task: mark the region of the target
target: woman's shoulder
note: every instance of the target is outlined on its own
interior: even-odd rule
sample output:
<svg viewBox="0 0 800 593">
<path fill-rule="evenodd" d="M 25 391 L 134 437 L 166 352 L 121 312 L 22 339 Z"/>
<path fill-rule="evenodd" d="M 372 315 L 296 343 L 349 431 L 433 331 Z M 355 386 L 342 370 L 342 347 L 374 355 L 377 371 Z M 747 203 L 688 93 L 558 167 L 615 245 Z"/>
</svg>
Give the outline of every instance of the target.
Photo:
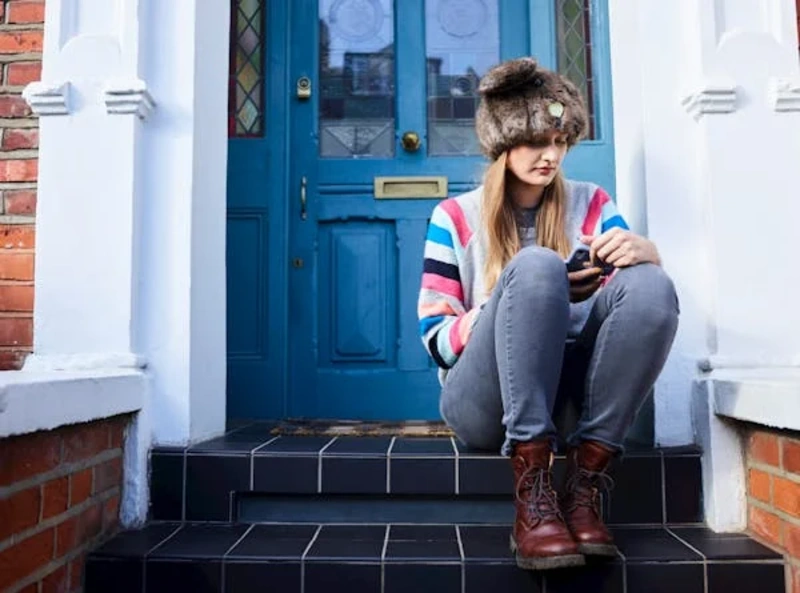
<svg viewBox="0 0 800 593">
<path fill-rule="evenodd" d="M 580 198 L 584 198 L 588 201 L 596 194 L 598 190 L 604 191 L 600 186 L 593 182 L 565 179 L 565 187 L 567 192 L 571 197 Z"/>
<path fill-rule="evenodd" d="M 481 186 L 473 190 L 453 196 L 439 202 L 435 209 L 436 212 L 447 217 L 456 224 L 464 224 L 474 229 L 480 218 L 480 205 L 483 188 Z"/>
</svg>

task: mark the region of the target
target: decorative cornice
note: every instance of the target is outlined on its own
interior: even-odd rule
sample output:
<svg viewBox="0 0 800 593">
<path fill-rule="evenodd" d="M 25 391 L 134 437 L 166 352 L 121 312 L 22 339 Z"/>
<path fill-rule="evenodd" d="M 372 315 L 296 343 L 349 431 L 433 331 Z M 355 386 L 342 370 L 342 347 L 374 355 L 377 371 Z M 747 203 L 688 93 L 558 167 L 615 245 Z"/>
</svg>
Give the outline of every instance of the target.
<svg viewBox="0 0 800 593">
<path fill-rule="evenodd" d="M 70 86 L 69 82 L 47 83 L 39 81 L 28 84 L 23 91 L 22 95 L 36 115 L 40 116 L 61 115 L 66 115 L 70 113 L 69 96 Z"/>
<path fill-rule="evenodd" d="M 775 111 L 779 112 L 800 111 L 800 81 L 780 78 L 772 78 L 769 83 L 769 98 L 771 106 Z"/>
<path fill-rule="evenodd" d="M 686 96 L 681 102 L 685 109 L 695 120 L 700 120 L 704 114 L 717 113 L 730 113 L 736 110 L 737 95 L 735 85 L 728 83 L 706 83 L 700 88 Z"/>
<path fill-rule="evenodd" d="M 155 103 L 147 88 L 146 83 L 140 79 L 116 79 L 108 82 L 104 90 L 104 100 L 109 114 L 133 114 L 144 121 L 155 107 Z"/>
</svg>

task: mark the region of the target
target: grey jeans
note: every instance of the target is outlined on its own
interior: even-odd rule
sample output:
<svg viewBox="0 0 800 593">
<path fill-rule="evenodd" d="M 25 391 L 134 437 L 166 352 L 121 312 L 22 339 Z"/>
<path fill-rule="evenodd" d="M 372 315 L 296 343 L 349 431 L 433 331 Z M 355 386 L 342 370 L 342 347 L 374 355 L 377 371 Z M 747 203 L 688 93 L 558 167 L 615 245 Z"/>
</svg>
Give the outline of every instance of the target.
<svg viewBox="0 0 800 593">
<path fill-rule="evenodd" d="M 441 393 L 440 410 L 444 419 L 466 445 L 482 449 L 499 449 L 508 456 L 515 442 L 557 437 L 553 416 L 560 384 L 584 384 L 580 398 L 581 415 L 568 441 L 595 440 L 622 451 L 625 436 L 663 366 L 674 338 L 678 321 L 678 301 L 672 281 L 660 267 L 649 263 L 620 269 L 597 294 L 585 325 L 576 340 L 568 343 L 569 293 L 565 263 L 557 253 L 541 247 L 526 247 L 508 263 L 478 319 L 467 344 L 455 366 L 448 373 Z"/>
</svg>

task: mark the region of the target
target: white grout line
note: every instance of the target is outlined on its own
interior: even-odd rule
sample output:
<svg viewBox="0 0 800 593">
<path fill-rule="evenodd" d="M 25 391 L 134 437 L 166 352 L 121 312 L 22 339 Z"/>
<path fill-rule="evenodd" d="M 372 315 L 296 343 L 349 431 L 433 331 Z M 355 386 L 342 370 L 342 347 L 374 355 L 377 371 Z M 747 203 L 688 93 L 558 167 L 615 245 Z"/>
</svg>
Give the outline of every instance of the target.
<svg viewBox="0 0 800 593">
<path fill-rule="evenodd" d="M 236 540 L 223 555 L 223 561 L 225 557 L 226 558 L 241 541 L 245 539 L 250 532 L 255 526 L 255 524 L 251 524 L 241 537 Z M 224 567 L 224 560 L 223 565 Z"/>
<path fill-rule="evenodd" d="M 666 495 L 666 478 L 665 459 L 662 451 L 661 450 L 660 461 L 661 474 L 662 490 L 662 495 L 661 499 L 662 505 L 662 524 L 665 525 L 667 524 Z"/>
<path fill-rule="evenodd" d="M 624 555 L 618 547 L 617 549 L 617 555 L 621 558 L 622 564 L 623 586 L 623 593 L 627 593 L 627 561 Z"/>
<path fill-rule="evenodd" d="M 701 551 L 690 544 L 685 540 L 677 535 L 669 528 L 665 526 L 665 530 L 673 537 L 696 553 L 699 554 L 702 559 L 703 570 L 704 586 L 704 593 L 708 593 L 708 559 Z"/>
<path fill-rule="evenodd" d="M 322 493 L 322 457 L 325 450 L 329 447 L 340 437 L 334 436 L 328 443 L 319 450 L 318 455 L 318 476 L 317 493 Z"/>
<path fill-rule="evenodd" d="M 305 589 L 305 560 L 307 555 L 314 544 L 323 526 L 320 524 L 315 532 L 306 548 L 301 556 L 301 593 L 304 593 Z"/>
<path fill-rule="evenodd" d="M 154 546 L 145 553 L 144 559 L 147 559 L 154 552 L 176 536 L 184 527 L 184 525 L 180 525 L 174 529 L 171 533 L 160 542 Z"/>
<path fill-rule="evenodd" d="M 391 457 L 391 453 L 397 438 L 396 436 L 393 436 L 386 454 L 387 456 L 386 486 L 386 492 L 387 494 L 391 493 L 391 466 L 390 461 Z"/>
<path fill-rule="evenodd" d="M 389 541 L 390 535 L 391 524 L 387 524 L 385 534 L 381 556 L 381 593 L 384 593 L 385 589 L 385 559 Z"/>
<path fill-rule="evenodd" d="M 254 491 L 254 461 L 255 453 L 260 449 L 267 446 L 275 441 L 281 437 L 279 436 L 275 436 L 264 443 L 255 448 L 250 451 L 250 491 Z"/>
<path fill-rule="evenodd" d="M 183 459 L 182 468 L 182 498 L 181 521 L 186 522 L 187 493 L 187 473 L 188 459 L 187 448 L 183 451 L 182 461 Z"/>
<path fill-rule="evenodd" d="M 461 593 L 465 593 L 466 584 L 466 566 L 465 555 L 459 525 L 455 525 L 456 536 L 461 559 Z"/>
<path fill-rule="evenodd" d="M 457 446 L 453 437 L 450 437 L 451 444 L 453 448 L 454 454 L 454 459 L 455 469 L 454 476 L 455 482 L 454 487 L 454 491 L 456 495 L 460 494 L 459 454 Z"/>
</svg>

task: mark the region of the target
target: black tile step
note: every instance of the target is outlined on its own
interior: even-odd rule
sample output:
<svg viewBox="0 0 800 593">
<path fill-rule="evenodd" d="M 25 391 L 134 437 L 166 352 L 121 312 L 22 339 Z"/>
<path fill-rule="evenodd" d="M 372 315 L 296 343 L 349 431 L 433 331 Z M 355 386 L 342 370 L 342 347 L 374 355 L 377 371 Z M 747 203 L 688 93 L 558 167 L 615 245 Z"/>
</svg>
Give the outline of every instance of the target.
<svg viewBox="0 0 800 593">
<path fill-rule="evenodd" d="M 364 437 L 273 437 L 268 426 L 257 424 L 230 432 L 222 437 L 184 449 L 157 448 L 152 452 L 151 517 L 156 520 L 229 521 L 238 518 L 236 496 L 242 494 L 262 495 L 389 496 L 507 497 L 514 490 L 510 463 L 500 455 L 468 450 L 452 438 L 427 439 Z M 615 523 L 634 524 L 695 523 L 702 521 L 700 451 L 695 447 L 631 450 L 617 463 L 613 471 L 615 486 L 609 497 L 608 520 Z M 563 476 L 565 458 L 559 455 L 554 463 L 557 482 Z"/>
<path fill-rule="evenodd" d="M 440 525 L 190 524 L 152 523 L 140 530 L 122 533 L 89 556 L 86 567 L 85 593 L 207 593 L 254 593 L 264 591 L 308 593 L 396 593 L 469 593 L 502 592 L 701 593 L 784 593 L 784 566 L 781 556 L 743 535 L 719 535 L 701 527 L 665 528 L 620 528 L 613 530 L 621 553 L 617 559 L 592 561 L 584 568 L 538 573 L 525 572 L 516 567 L 508 549 L 509 526 Z"/>
</svg>

